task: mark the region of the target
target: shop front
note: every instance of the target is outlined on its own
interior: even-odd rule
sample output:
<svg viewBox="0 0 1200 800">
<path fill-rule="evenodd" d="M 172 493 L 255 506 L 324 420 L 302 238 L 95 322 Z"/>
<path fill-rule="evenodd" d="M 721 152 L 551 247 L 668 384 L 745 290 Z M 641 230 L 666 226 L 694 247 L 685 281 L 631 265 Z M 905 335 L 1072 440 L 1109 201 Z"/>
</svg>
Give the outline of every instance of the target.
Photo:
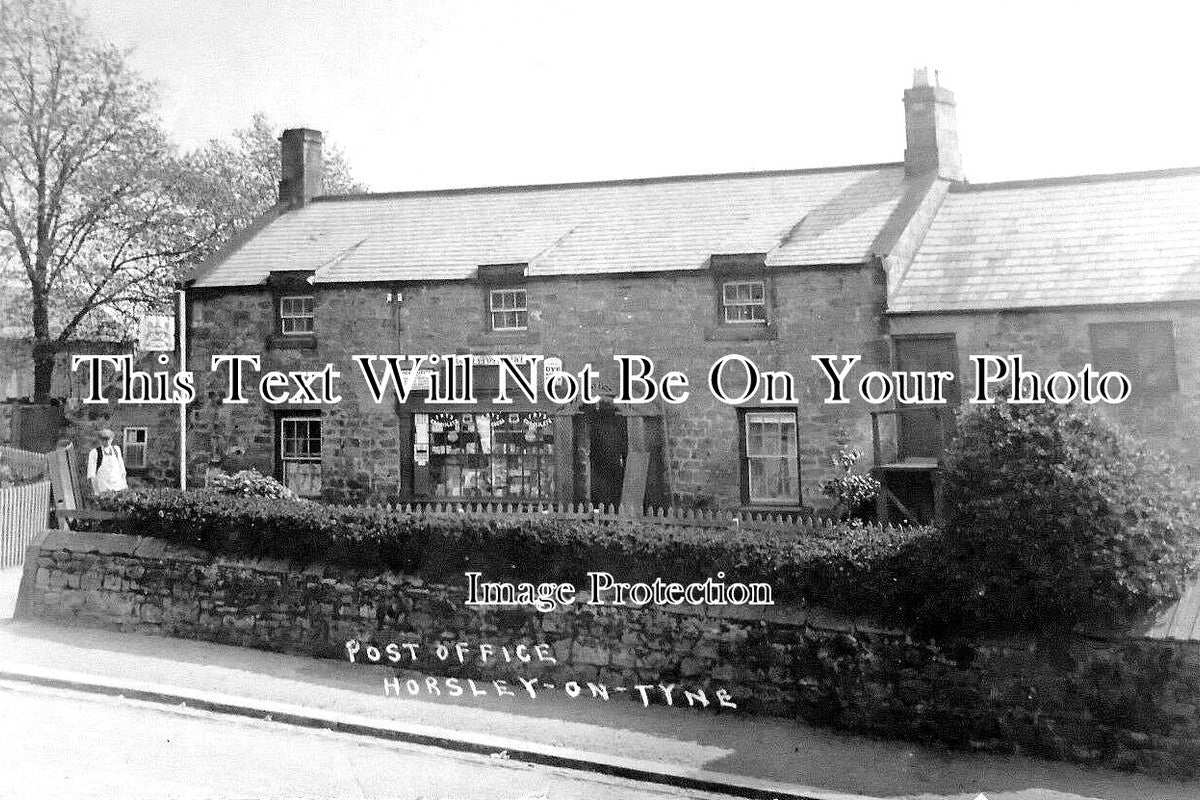
<svg viewBox="0 0 1200 800">
<path fill-rule="evenodd" d="M 596 404 L 559 405 L 546 401 L 534 404 L 521 397 L 508 404 L 493 403 L 496 370 L 485 363 L 476 368 L 476 404 L 428 402 L 428 394 L 415 392 L 397 408 L 400 427 L 402 496 L 418 502 L 494 502 L 659 505 L 665 503 L 665 477 L 662 473 L 661 419 L 640 409 L 635 417 L 626 415 L 606 397 Z"/>
</svg>

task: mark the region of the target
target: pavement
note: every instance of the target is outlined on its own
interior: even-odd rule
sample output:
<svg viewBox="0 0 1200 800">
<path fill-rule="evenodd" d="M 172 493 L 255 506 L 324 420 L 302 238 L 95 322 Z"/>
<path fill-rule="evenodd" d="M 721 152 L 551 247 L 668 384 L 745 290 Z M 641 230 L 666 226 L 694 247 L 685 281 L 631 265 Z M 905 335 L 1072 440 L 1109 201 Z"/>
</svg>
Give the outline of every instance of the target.
<svg viewBox="0 0 1200 800">
<path fill-rule="evenodd" d="M 384 695 L 384 679 L 395 676 L 393 668 L 286 655 L 195 641 L 4 619 L 14 604 L 19 571 L 0 571 L 0 680 L 60 690 L 85 691 L 168 705 L 183 704 L 210 712 L 421 745 L 431 745 L 454 751 L 735 796 L 847 800 L 864 797 L 915 800 L 975 800 L 982 792 L 988 800 L 1071 800 L 1081 798 L 1192 800 L 1200 796 L 1200 781 L 1169 781 L 1024 757 L 968 753 L 850 735 L 793 721 L 705 710 L 642 704 L 628 699 L 596 700 L 584 695 L 573 700 L 558 692 L 529 697 L 406 695 Z"/>
</svg>

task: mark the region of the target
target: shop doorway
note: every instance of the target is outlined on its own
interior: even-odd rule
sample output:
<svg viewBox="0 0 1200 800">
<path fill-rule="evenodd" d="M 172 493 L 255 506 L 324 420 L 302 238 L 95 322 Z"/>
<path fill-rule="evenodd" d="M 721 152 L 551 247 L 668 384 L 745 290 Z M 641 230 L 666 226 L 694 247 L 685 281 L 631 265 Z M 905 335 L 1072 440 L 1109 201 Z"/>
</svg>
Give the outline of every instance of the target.
<svg viewBox="0 0 1200 800">
<path fill-rule="evenodd" d="M 618 505 L 621 499 L 628 445 L 625 418 L 616 414 L 615 409 L 611 405 L 607 408 L 599 408 L 586 413 L 589 449 L 589 471 L 590 477 L 589 498 L 591 505 Z"/>
</svg>

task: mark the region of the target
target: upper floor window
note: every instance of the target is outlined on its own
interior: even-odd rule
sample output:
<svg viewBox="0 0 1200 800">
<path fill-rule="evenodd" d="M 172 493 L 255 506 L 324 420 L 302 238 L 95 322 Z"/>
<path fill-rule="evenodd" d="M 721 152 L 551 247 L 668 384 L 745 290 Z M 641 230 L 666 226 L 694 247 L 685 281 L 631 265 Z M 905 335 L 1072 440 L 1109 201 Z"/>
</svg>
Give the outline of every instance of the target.
<svg viewBox="0 0 1200 800">
<path fill-rule="evenodd" d="M 279 312 L 280 332 L 285 335 L 311 335 L 314 331 L 315 314 L 314 309 L 315 304 L 313 295 L 301 295 L 297 296 L 286 296 L 279 298 Z"/>
<path fill-rule="evenodd" d="M 315 303 L 313 295 L 296 295 L 279 297 L 279 311 L 280 333 L 287 335 L 311 335 L 314 331 L 315 314 L 314 310 Z"/>
<path fill-rule="evenodd" d="M 147 463 L 146 458 L 147 453 L 148 431 L 143 427 L 124 427 L 122 441 L 122 452 L 127 468 L 140 469 L 146 467 Z"/>
<path fill-rule="evenodd" d="M 721 304 L 723 322 L 733 324 L 766 324 L 766 299 L 765 282 L 761 280 L 736 280 L 721 283 Z"/>
<path fill-rule="evenodd" d="M 1131 400 L 1150 401 L 1178 390 L 1172 323 L 1168 321 L 1113 323 L 1094 324 L 1090 326 L 1094 367 L 1101 372 L 1115 370 L 1122 372 L 1129 378 L 1132 388 Z"/>
<path fill-rule="evenodd" d="M 489 306 L 491 322 L 491 330 L 496 331 L 520 331 L 528 329 L 528 314 L 526 290 L 522 288 L 507 288 L 503 289 L 491 289 L 489 295 Z"/>
</svg>

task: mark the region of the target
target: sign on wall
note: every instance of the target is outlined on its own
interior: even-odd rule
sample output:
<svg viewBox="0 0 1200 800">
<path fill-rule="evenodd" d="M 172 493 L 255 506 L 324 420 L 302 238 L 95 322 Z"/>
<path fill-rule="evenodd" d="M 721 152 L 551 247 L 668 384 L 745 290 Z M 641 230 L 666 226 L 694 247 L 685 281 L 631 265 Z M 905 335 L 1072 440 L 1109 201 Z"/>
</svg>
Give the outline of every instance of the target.
<svg viewBox="0 0 1200 800">
<path fill-rule="evenodd" d="M 171 351 L 175 350 L 175 318 L 170 315 L 148 315 L 141 318 L 139 322 L 139 349 L 144 352 Z"/>
</svg>

